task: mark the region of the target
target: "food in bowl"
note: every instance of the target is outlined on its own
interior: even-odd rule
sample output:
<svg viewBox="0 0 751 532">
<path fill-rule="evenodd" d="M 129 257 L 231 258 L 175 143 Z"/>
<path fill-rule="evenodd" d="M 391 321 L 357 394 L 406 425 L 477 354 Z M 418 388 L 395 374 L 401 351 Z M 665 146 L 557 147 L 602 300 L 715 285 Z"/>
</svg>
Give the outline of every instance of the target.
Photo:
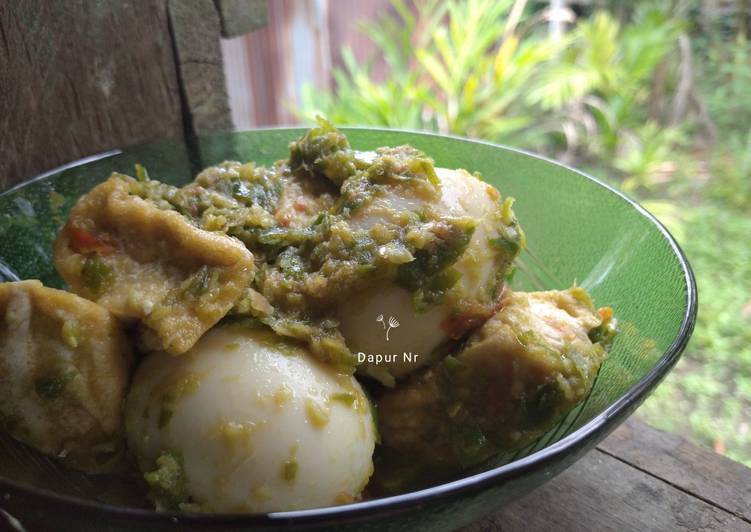
<svg viewBox="0 0 751 532">
<path fill-rule="evenodd" d="M 534 293 L 514 292 L 506 284 L 525 239 L 509 199 L 468 171 L 436 168 L 428 156 L 408 145 L 358 153 L 338 130 L 324 121 L 291 144 L 289 157 L 269 167 L 230 161 L 203 170 L 189 185 L 177 187 L 158 182 L 138 166 L 135 178 L 116 173 L 79 199 L 55 244 L 55 265 L 73 294 L 33 285 L 33 290 L 69 299 L 68 306 L 89 305 L 113 331 L 102 341 L 105 327 L 86 322 L 70 342 L 70 317 L 40 306 L 19 314 L 19 303 L 6 306 L 0 334 L 0 426 L 16 438 L 60 459 L 76 455 L 67 465 L 91 472 L 140 470 L 144 490 L 157 509 L 212 512 L 267 512 L 342 504 L 368 497 L 371 474 L 391 466 L 377 454 L 398 454 L 415 463 L 459 472 L 501 452 L 522 447 L 549 429 L 588 394 L 616 329 L 612 310 L 596 308 L 583 288 Z M 93 357 L 114 375 L 107 430 L 89 432 L 82 424 L 77 436 L 58 441 L 49 431 L 33 432 L 35 419 L 81 410 L 80 385 L 100 383 L 78 365 Z M 54 381 L 55 396 L 45 398 L 33 384 L 43 368 L 71 366 L 82 376 Z M 66 349 L 49 351 L 14 366 L 14 379 L 5 378 L 19 351 L 15 346 L 66 342 Z M 32 284 L 5 283 L 1 290 L 29 300 Z M 97 449 L 111 452 L 97 462 Z M 19 322 L 28 333 L 19 341 Z"/>
<path fill-rule="evenodd" d="M 29 280 L 15 283 L 0 283 L 0 315 L 3 319 L 0 329 L 0 427 L 19 440 L 61 460 L 65 465 L 90 472 L 105 471 L 114 464 L 124 448 L 122 436 L 122 410 L 129 379 L 132 356 L 130 343 L 117 319 L 103 307 L 72 293 L 45 287 L 39 281 Z"/>
<path fill-rule="evenodd" d="M 227 512 L 256 512 L 324 506 L 351 502 L 361 493 L 371 474 L 376 431 L 370 404 L 356 378 L 314 358 L 304 346 L 277 335 L 268 328 L 239 321 L 214 327 L 183 355 L 177 357 L 162 351 L 149 354 L 141 363 L 131 384 L 126 411 L 127 439 L 160 508 L 192 507 Z"/>
</svg>

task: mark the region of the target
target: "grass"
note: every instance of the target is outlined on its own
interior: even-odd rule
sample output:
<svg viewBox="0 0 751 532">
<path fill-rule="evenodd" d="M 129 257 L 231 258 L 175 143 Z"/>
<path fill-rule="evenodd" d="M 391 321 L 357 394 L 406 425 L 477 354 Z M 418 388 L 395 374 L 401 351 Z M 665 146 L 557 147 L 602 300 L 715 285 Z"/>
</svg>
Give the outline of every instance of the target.
<svg viewBox="0 0 751 532">
<path fill-rule="evenodd" d="M 751 467 L 751 244 L 751 215 L 745 210 L 728 207 L 725 203 L 704 203 L 680 210 L 667 208 L 661 217 L 673 232 L 686 253 L 696 275 L 699 295 L 698 321 L 692 338 L 681 360 L 673 371 L 638 411 L 638 416 L 654 426 L 683 436 Z"/>
</svg>

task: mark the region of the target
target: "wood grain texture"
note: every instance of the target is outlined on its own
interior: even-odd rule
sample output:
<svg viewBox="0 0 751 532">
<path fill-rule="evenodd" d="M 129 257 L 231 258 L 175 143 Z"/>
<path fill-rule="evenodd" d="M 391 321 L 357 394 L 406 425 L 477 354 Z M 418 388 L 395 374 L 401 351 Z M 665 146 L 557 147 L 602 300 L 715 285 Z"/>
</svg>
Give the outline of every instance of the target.
<svg viewBox="0 0 751 532">
<path fill-rule="evenodd" d="M 303 82 L 309 82 L 316 86 L 325 86 L 329 76 L 328 9 L 336 9 L 364 2 L 333 2 L 323 1 L 309 2 L 297 0 L 273 0 L 268 3 L 268 22 L 266 26 L 243 37 L 245 48 L 244 53 L 231 58 L 228 67 L 247 71 L 247 85 L 235 89 L 235 96 L 245 94 L 246 102 L 244 106 L 252 109 L 252 116 L 246 120 L 256 126 L 262 126 L 299 123 L 299 118 L 295 111 L 302 100 Z"/>
<path fill-rule="evenodd" d="M 267 5 L 267 0 L 214 0 L 220 18 L 222 34 L 223 37 L 234 37 L 239 36 L 265 26 L 268 20 Z"/>
<path fill-rule="evenodd" d="M 303 99 L 303 88 L 306 83 L 321 89 L 333 86 L 332 67 L 343 68 L 342 49 L 350 48 L 359 62 L 373 61 L 373 72 L 376 80 L 386 80 L 386 64 L 382 54 L 378 54 L 372 41 L 362 30 L 361 24 L 374 24 L 378 16 L 394 12 L 389 0 L 348 1 L 338 0 L 268 0 L 266 26 L 238 38 L 238 43 L 225 43 L 227 76 L 236 125 L 242 129 L 263 126 L 299 123 L 302 119 L 297 113 Z"/>
<path fill-rule="evenodd" d="M 220 25 L 219 16 L 212 0 L 168 0 L 169 16 L 184 104 L 183 115 L 188 123 L 188 132 L 199 133 L 232 129 L 232 125 L 225 83 L 220 42 Z"/>
<path fill-rule="evenodd" d="M 156 139 L 180 137 L 183 133 L 179 87 L 168 23 L 166 0 L 140 0 L 136 2 L 103 2 L 96 0 L 61 2 L 0 0 L 0 162 L 0 190 L 43 171 L 86 155 Z"/>
<path fill-rule="evenodd" d="M 663 433 L 632 419 L 619 428 L 597 448 L 551 481 L 509 505 L 493 516 L 466 528 L 464 532 L 478 532 L 597 531 L 639 532 L 658 531 L 751 531 L 751 522 L 739 508 L 746 510 L 751 506 L 748 489 L 751 484 L 751 469 L 689 443 L 677 436 Z"/>
<path fill-rule="evenodd" d="M 631 422 L 622 426 L 599 446 L 600 450 L 628 464 L 663 480 L 678 488 L 723 508 L 751 522 L 751 470 L 739 463 L 701 448 L 688 442 L 679 436 L 657 430 L 643 423 Z"/>
</svg>

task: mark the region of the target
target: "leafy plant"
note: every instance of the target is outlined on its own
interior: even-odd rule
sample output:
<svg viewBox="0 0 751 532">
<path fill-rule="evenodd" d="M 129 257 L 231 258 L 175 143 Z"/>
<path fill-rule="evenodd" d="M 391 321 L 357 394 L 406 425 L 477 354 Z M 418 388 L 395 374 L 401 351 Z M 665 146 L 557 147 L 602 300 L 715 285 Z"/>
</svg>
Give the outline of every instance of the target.
<svg viewBox="0 0 751 532">
<path fill-rule="evenodd" d="M 710 194 L 714 198 L 725 202 L 731 206 L 741 209 L 751 209 L 751 127 L 744 134 L 740 132 L 732 132 L 723 136 L 727 137 L 712 151 L 710 163 L 712 172 L 711 180 L 708 186 Z"/>
<path fill-rule="evenodd" d="M 346 68 L 335 70 L 336 92 L 320 94 L 310 87 L 306 88 L 302 115 L 309 118 L 320 112 L 336 122 L 406 127 L 489 138 L 495 140 L 508 140 L 534 123 L 534 117 L 522 102 L 539 65 L 551 57 L 554 48 L 547 40 L 532 36 L 521 38 L 531 27 L 522 28 L 525 1 L 459 0 L 415 2 L 417 15 L 403 0 L 393 0 L 396 16 L 385 16 L 375 27 L 363 29 L 376 44 L 389 69 L 388 81 L 379 84 L 373 80 L 371 63 L 358 66 L 350 49 L 342 51 Z"/>
<path fill-rule="evenodd" d="M 344 51 L 344 68 L 335 71 L 335 91 L 307 90 L 305 117 L 321 113 L 342 124 L 365 124 L 424 129 L 485 138 L 541 151 L 591 170 L 645 200 L 644 205 L 662 220 L 680 241 L 695 270 L 702 299 L 696 331 L 681 363 L 640 411 L 653 425 L 678 432 L 751 465 L 751 249 L 746 242 L 751 231 L 751 98 L 747 97 L 751 80 L 751 45 L 737 17 L 721 17 L 713 22 L 702 19 L 697 0 L 611 0 L 595 3 L 613 8 L 580 18 L 558 42 L 546 36 L 540 3 L 506 0 L 393 0 L 395 15 L 386 16 L 366 30 L 388 66 L 387 82 L 376 81 L 371 63 L 358 63 L 350 51 Z M 716 124 L 715 144 L 698 135 L 701 113 L 704 126 Z M 694 115 L 675 113 L 679 95 L 694 108 Z"/>
<path fill-rule="evenodd" d="M 746 36 L 739 34 L 729 41 L 709 40 L 707 49 L 698 51 L 703 73 L 700 78 L 700 87 L 707 104 L 708 110 L 718 128 L 719 134 L 740 130 L 748 130 L 751 122 L 751 99 L 747 93 L 751 85 L 751 43 Z"/>
<path fill-rule="evenodd" d="M 662 127 L 654 121 L 650 120 L 643 125 L 633 126 L 622 133 L 622 137 L 617 146 L 617 151 L 614 155 L 612 165 L 623 174 L 622 188 L 627 191 L 631 191 L 640 187 L 648 188 L 671 180 L 678 167 L 674 157 L 679 148 L 687 144 L 687 138 L 682 128 Z"/>
<path fill-rule="evenodd" d="M 671 209 L 668 220 L 672 232 L 677 224 L 683 225 L 679 240 L 695 271 L 701 300 L 695 331 L 680 363 L 639 411 L 640 415 L 659 428 L 681 433 L 751 466 L 751 342 L 751 248 L 746 243 L 751 227 L 751 219 L 743 212 L 707 202 L 699 207 Z"/>
<path fill-rule="evenodd" d="M 420 73 L 411 50 L 424 46 L 430 31 L 446 13 L 446 5 L 438 0 L 426 0 L 420 4 L 421 18 L 415 17 L 409 6 L 403 0 L 394 0 L 392 4 L 397 16 L 384 15 L 373 26 L 361 25 L 361 29 L 375 43 L 389 70 L 387 81 L 380 83 L 375 80 L 373 74 L 373 59 L 363 64 L 358 63 L 351 49 L 347 46 L 342 50 L 343 68 L 334 68 L 335 92 L 319 91 L 309 84 L 303 87 L 302 104 L 299 114 L 310 121 L 314 121 L 316 116 L 323 114 L 337 124 L 378 125 L 383 126 L 435 130 L 437 125 L 423 112 L 429 96 L 429 87 L 420 81 Z"/>
<path fill-rule="evenodd" d="M 568 33 L 556 58 L 548 63 L 536 86 L 527 94 L 527 102 L 549 112 L 548 122 L 557 125 L 564 142 L 557 155 L 571 162 L 587 159 L 602 161 L 604 166 L 621 175 L 627 188 L 650 187 L 668 178 L 675 165 L 671 160 L 671 153 L 685 141 L 682 129 L 661 124 L 661 118 L 648 112 L 652 81 L 658 68 L 663 65 L 670 51 L 676 48 L 682 25 L 659 10 L 646 8 L 638 10 L 629 24 L 623 25 L 604 10 L 581 22 Z"/>
<path fill-rule="evenodd" d="M 748 95 L 748 89 L 751 85 L 751 43 L 740 31 L 734 38 L 726 41 L 710 39 L 706 50 L 700 52 L 699 57 L 703 73 L 701 77 L 700 88 L 707 105 L 708 111 L 717 127 L 717 138 L 709 156 L 709 164 L 711 176 L 708 186 L 710 194 L 717 199 L 726 201 L 730 205 L 741 208 L 751 208 L 751 99 Z"/>
<path fill-rule="evenodd" d="M 559 43 L 551 40 L 541 31 L 540 16 L 525 9 L 525 0 L 425 0 L 408 4 L 403 0 L 393 0 L 395 15 L 385 16 L 376 24 L 364 29 L 377 46 L 390 71 L 383 83 L 374 81 L 372 63 L 358 64 L 350 49 L 343 50 L 344 68 L 334 71 L 335 92 L 320 92 L 306 86 L 302 116 L 328 115 L 334 122 L 424 129 L 489 139 L 547 152 L 569 162 L 594 161 L 622 176 L 629 188 L 650 187 L 665 180 L 675 166 L 669 154 L 685 140 L 682 128 L 662 125 L 660 117 L 648 114 L 651 81 L 674 47 L 684 26 L 659 9 L 637 8 L 632 21 L 624 25 L 603 10 L 578 23 Z"/>
<path fill-rule="evenodd" d="M 397 81 L 392 77 L 384 83 L 376 83 L 371 77 L 369 65 L 359 65 L 350 49 L 345 48 L 342 53 L 347 70 L 336 69 L 333 74 L 337 87 L 337 94 L 316 91 L 311 85 L 304 85 L 302 95 L 302 116 L 311 121 L 318 115 L 325 115 L 336 124 L 364 124 L 417 129 L 436 129 L 423 115 L 424 102 L 428 97 L 426 88 L 416 83 L 416 73 L 410 73 Z"/>
</svg>

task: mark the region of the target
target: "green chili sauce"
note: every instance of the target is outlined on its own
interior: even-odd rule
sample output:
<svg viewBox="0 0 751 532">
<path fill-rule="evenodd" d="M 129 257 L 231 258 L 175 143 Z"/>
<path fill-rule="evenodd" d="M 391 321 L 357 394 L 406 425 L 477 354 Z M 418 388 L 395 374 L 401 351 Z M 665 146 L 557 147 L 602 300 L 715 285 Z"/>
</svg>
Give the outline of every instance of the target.
<svg viewBox="0 0 751 532">
<path fill-rule="evenodd" d="M 415 310 L 420 312 L 443 302 L 461 275 L 451 267 L 462 255 L 474 232 L 475 220 L 442 216 L 430 207 L 416 211 L 393 211 L 371 227 L 364 228 L 354 222 L 375 201 L 390 194 L 406 194 L 425 201 L 427 206 L 441 198 L 441 186 L 432 159 L 410 146 L 381 148 L 373 152 L 353 151 L 346 136 L 323 119 L 319 124 L 289 146 L 289 157 L 267 168 L 250 163 L 226 162 L 203 171 L 192 184 L 179 188 L 146 179 L 131 182 L 131 192 L 165 209 L 177 211 L 202 230 L 225 233 L 242 241 L 254 255 L 258 270 L 245 298 L 236 304 L 235 314 L 254 316 L 280 334 L 306 342 L 315 355 L 350 372 L 356 363 L 332 317 L 336 303 L 376 281 L 388 280 L 412 292 Z M 509 205 L 498 200 L 500 236 L 492 245 L 499 256 L 496 292 L 509 272 L 511 263 L 521 247 L 523 237 Z M 295 183 L 304 183 L 314 191 L 309 198 L 299 198 L 321 208 L 310 220 L 286 219 L 279 212 L 293 199 Z M 195 289 L 203 286 L 198 278 Z"/>
</svg>

